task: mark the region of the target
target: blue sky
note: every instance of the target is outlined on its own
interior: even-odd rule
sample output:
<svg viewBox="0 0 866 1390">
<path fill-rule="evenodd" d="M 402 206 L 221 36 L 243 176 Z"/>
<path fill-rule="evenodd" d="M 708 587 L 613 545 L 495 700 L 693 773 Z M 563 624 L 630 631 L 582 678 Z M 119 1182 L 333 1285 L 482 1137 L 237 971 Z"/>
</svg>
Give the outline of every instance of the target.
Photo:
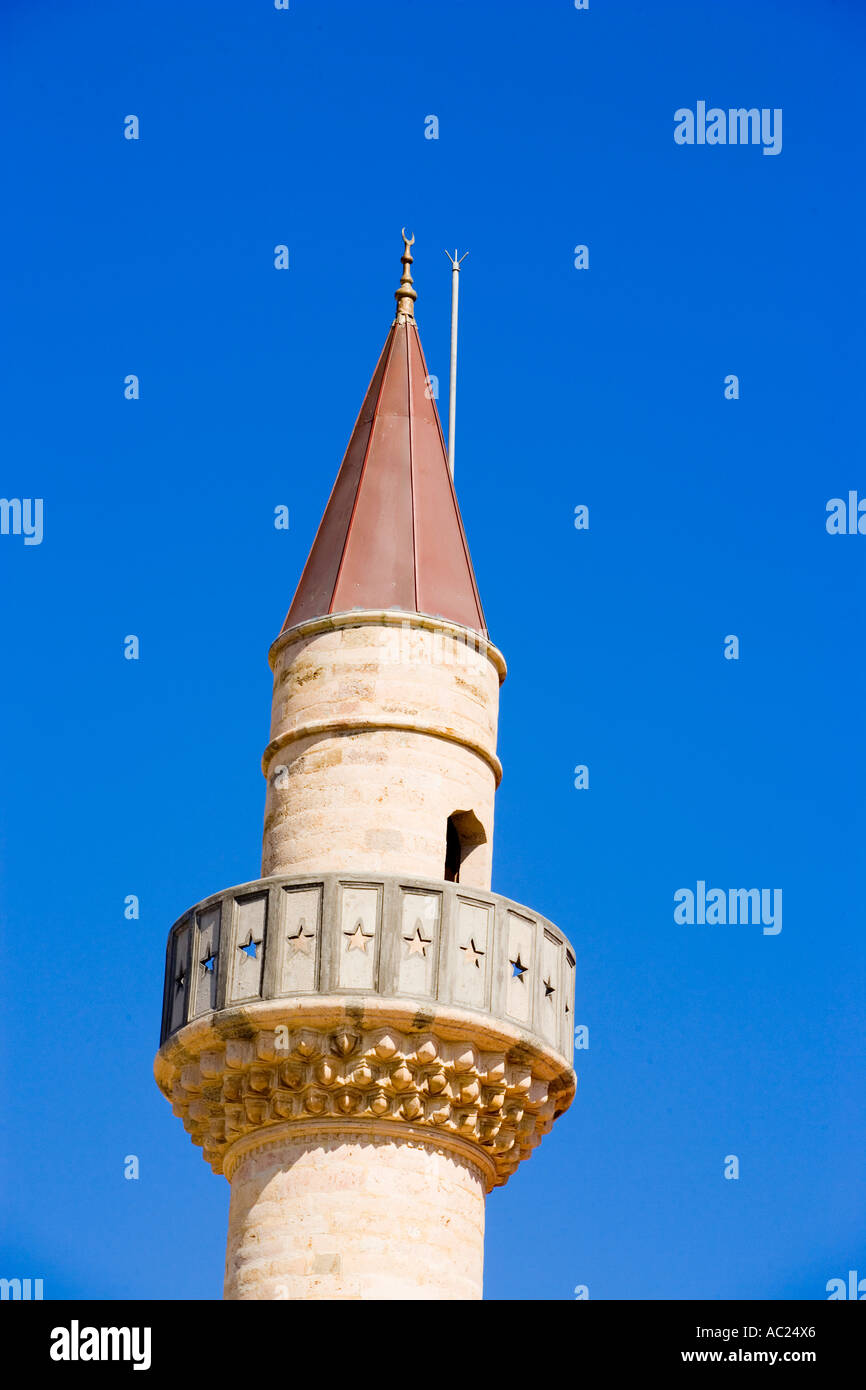
<svg viewBox="0 0 866 1390">
<path fill-rule="evenodd" d="M 572 1109 L 487 1208 L 486 1296 L 568 1300 L 579 1283 L 595 1298 L 824 1298 L 827 1280 L 866 1267 L 863 1156 L 864 536 L 828 536 L 826 502 L 866 486 L 863 435 L 863 11 L 857 3 L 601 3 L 372 4 L 199 0 L 131 5 L 4 0 L 4 148 L 2 496 L 45 499 L 42 545 L 0 535 L 4 652 L 0 896 L 5 946 L 4 1276 L 44 1277 L 46 1297 L 220 1297 L 229 1187 L 204 1164 L 153 1083 L 167 929 L 190 903 L 259 872 L 270 683 L 266 654 L 284 616 L 393 312 L 402 224 L 413 230 L 418 317 L 430 369 L 447 382 L 449 272 L 442 247 L 471 251 L 462 277 L 457 487 L 491 635 L 505 655 L 493 888 L 552 917 L 576 944 L 579 1018 L 591 1030 Z M 697 104 L 783 109 L 783 150 L 676 145 L 673 112 Z M 697 884 L 783 889 L 784 929 L 675 924 L 673 894 Z M 123 1180 L 124 1155 L 139 1155 L 141 1179 Z M 140 636 L 141 660 L 122 659 L 127 633 Z M 140 376 L 140 401 L 123 399 L 126 374 Z M 276 505 L 290 507 L 290 531 L 273 530 Z M 140 116 L 140 140 L 122 138 L 127 114 Z M 574 790 L 574 765 L 590 767 L 590 789 Z M 725 635 L 740 637 L 739 661 L 723 658 Z M 575 505 L 590 507 L 590 529 L 574 530 Z M 290 247 L 290 270 L 273 269 L 278 243 Z M 123 918 L 130 893 L 141 897 L 140 921 Z M 589 270 L 573 268 L 575 245 L 589 246 Z M 727 1154 L 740 1158 L 739 1180 L 722 1177 Z M 423 138 L 427 115 L 439 116 L 439 140 Z M 739 400 L 723 397 L 728 374 L 739 376 Z"/>
</svg>

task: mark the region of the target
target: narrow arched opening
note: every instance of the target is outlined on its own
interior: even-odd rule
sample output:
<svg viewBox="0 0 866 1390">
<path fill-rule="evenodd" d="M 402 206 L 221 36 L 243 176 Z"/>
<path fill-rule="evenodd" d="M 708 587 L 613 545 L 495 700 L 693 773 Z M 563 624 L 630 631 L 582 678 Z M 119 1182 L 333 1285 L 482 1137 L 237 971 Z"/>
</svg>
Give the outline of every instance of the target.
<svg viewBox="0 0 866 1390">
<path fill-rule="evenodd" d="M 445 866 L 444 879 L 450 882 L 459 882 L 462 868 L 475 850 L 486 842 L 486 831 L 473 810 L 455 811 L 448 817 L 446 825 Z"/>
</svg>

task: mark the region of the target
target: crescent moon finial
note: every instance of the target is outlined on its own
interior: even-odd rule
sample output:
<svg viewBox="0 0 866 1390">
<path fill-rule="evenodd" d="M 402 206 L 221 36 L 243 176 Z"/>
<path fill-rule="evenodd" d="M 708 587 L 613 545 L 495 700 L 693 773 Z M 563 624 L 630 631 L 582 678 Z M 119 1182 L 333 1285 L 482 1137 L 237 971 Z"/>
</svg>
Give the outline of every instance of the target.
<svg viewBox="0 0 866 1390">
<path fill-rule="evenodd" d="M 405 227 L 400 231 L 404 244 L 401 260 L 403 267 L 403 272 L 399 287 L 395 294 L 397 302 L 397 319 L 414 319 L 414 302 L 417 297 L 417 293 L 414 287 L 410 268 L 413 261 L 410 249 L 415 240 L 414 234 L 410 237 L 406 235 Z"/>
</svg>

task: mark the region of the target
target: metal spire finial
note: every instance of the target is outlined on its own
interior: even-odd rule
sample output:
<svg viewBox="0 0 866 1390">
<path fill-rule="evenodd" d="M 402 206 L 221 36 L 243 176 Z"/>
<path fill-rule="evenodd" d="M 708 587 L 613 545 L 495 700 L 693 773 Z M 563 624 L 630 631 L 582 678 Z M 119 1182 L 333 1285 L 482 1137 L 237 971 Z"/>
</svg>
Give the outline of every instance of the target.
<svg viewBox="0 0 866 1390">
<path fill-rule="evenodd" d="M 414 235 L 408 237 L 404 229 L 400 229 L 404 244 L 402 257 L 403 273 L 399 287 L 395 294 L 397 302 L 397 315 L 403 314 L 408 318 L 414 318 L 414 302 L 417 297 L 417 293 L 414 287 L 410 269 L 413 259 L 409 249 L 414 243 Z"/>
</svg>

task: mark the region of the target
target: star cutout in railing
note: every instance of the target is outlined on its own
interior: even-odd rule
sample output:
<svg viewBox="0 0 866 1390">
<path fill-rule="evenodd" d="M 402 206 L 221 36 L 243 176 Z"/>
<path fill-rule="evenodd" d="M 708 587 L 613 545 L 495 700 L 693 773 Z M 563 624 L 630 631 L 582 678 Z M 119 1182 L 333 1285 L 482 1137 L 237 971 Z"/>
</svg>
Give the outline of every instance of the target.
<svg viewBox="0 0 866 1390">
<path fill-rule="evenodd" d="M 486 954 L 475 947 L 474 938 L 470 938 L 470 944 L 459 948 L 464 952 L 467 963 L 480 969 L 480 959 Z"/>
<path fill-rule="evenodd" d="M 407 957 L 415 955 L 426 957 L 426 946 L 430 944 L 432 939 L 423 938 L 422 927 L 420 919 L 417 919 L 415 926 L 415 930 L 412 936 L 404 936 L 403 940 L 408 944 Z"/>
<path fill-rule="evenodd" d="M 261 944 L 261 939 L 255 940 L 250 930 L 247 943 L 240 943 L 238 949 L 242 950 L 250 959 L 257 960 L 257 949 Z"/>
<path fill-rule="evenodd" d="M 523 976 L 526 972 L 528 968 L 522 964 L 519 951 L 516 958 L 510 961 L 512 968 L 512 978 L 516 978 L 523 982 Z"/>
<path fill-rule="evenodd" d="M 305 932 L 306 923 L 304 918 L 300 918 L 297 931 L 294 935 L 288 935 L 287 939 L 291 946 L 293 953 L 302 953 L 308 956 L 310 955 L 310 944 L 315 938 L 315 932 Z"/>
<path fill-rule="evenodd" d="M 211 949 L 206 957 L 200 961 L 202 968 L 208 973 L 213 974 L 218 957 L 216 953 Z"/>
<path fill-rule="evenodd" d="M 373 933 L 368 935 L 364 933 L 362 923 L 359 918 L 353 931 L 344 931 L 344 935 L 348 937 L 347 951 L 358 949 L 366 952 L 368 942 L 372 939 Z"/>
<path fill-rule="evenodd" d="M 544 980 L 545 998 L 549 998 L 555 993 L 555 987 L 551 983 L 549 979 Z"/>
<path fill-rule="evenodd" d="M 184 968 L 181 968 L 175 980 L 176 987 L 178 991 L 184 988 L 186 977 L 186 972 Z"/>
</svg>

